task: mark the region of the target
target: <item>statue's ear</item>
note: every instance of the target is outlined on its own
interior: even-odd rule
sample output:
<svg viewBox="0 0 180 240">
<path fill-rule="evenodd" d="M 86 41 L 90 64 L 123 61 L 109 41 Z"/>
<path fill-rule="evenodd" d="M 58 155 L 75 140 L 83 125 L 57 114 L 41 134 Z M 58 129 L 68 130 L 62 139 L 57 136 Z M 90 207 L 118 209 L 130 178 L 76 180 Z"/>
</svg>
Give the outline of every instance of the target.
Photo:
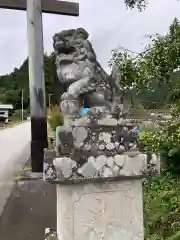
<svg viewBox="0 0 180 240">
<path fill-rule="evenodd" d="M 83 35 L 84 39 L 87 40 L 89 36 L 89 34 L 86 30 L 82 28 L 78 28 L 77 30 L 76 28 L 75 35 L 76 36 L 80 35 L 79 34 Z"/>
<path fill-rule="evenodd" d="M 54 34 L 53 38 L 53 42 L 55 42 L 58 37 L 59 39 L 60 35 L 61 34 L 57 33 L 55 34 Z"/>
<path fill-rule="evenodd" d="M 55 42 L 56 37 L 56 33 L 53 37 L 53 42 Z"/>
<path fill-rule="evenodd" d="M 69 29 L 68 31 L 67 29 L 67 34 L 65 35 L 70 36 L 71 36 L 75 33 L 75 29 Z"/>
</svg>

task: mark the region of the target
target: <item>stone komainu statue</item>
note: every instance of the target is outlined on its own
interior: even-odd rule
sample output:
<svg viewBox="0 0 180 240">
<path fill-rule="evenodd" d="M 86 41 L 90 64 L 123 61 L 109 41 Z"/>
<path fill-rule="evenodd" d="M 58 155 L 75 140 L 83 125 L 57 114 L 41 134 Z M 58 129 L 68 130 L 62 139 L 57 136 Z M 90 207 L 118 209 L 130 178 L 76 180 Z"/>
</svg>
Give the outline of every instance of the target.
<svg viewBox="0 0 180 240">
<path fill-rule="evenodd" d="M 91 44 L 88 40 L 89 34 L 82 28 L 75 29 L 65 30 L 61 32 L 54 35 L 53 40 L 53 45 L 55 52 L 56 58 L 57 74 L 60 81 L 65 87 L 65 91 L 61 98 L 61 111 L 68 114 L 76 114 L 81 107 L 85 106 L 89 108 L 100 107 L 104 107 L 111 114 L 116 114 L 118 115 L 122 113 L 122 105 L 125 111 L 125 101 L 127 100 L 125 94 L 122 90 L 119 85 L 120 79 L 120 75 L 115 68 L 110 76 L 106 73 L 97 60 L 96 55 L 93 49 Z"/>
</svg>

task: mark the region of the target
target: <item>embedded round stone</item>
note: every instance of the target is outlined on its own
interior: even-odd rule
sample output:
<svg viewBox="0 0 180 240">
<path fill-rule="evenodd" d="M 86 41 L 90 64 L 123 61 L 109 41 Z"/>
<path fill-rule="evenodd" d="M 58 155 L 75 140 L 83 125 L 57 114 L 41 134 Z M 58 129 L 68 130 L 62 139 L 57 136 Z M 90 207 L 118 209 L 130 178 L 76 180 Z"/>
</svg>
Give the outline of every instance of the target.
<svg viewBox="0 0 180 240">
<path fill-rule="evenodd" d="M 125 149 L 126 148 L 122 145 L 120 145 L 119 148 L 119 150 L 124 151 Z"/>
<path fill-rule="evenodd" d="M 137 143 L 130 143 L 128 144 L 130 151 L 133 151 L 137 149 L 138 148 Z"/>
<path fill-rule="evenodd" d="M 86 163 L 82 166 L 82 167 L 78 169 L 78 173 L 85 177 L 86 178 L 94 178 L 95 174 L 96 176 L 97 171 L 95 167 L 92 162 L 88 162 Z"/>
<path fill-rule="evenodd" d="M 91 145 L 87 144 L 85 144 L 84 147 L 85 150 L 90 151 L 91 149 Z"/>
<path fill-rule="evenodd" d="M 101 132 L 99 135 L 99 139 L 100 141 L 104 141 L 106 143 L 110 143 L 111 139 L 111 137 L 112 137 L 110 133 L 106 132 Z"/>
<path fill-rule="evenodd" d="M 109 177 L 113 177 L 113 175 L 114 175 L 112 170 L 110 168 L 106 167 L 104 167 L 102 174 L 103 177 L 108 178 Z"/>
<path fill-rule="evenodd" d="M 104 166 L 106 164 L 107 158 L 105 155 L 101 155 L 96 158 L 95 166 L 97 170 L 101 170 Z"/>
<path fill-rule="evenodd" d="M 71 158 L 64 157 L 62 158 L 56 158 L 54 162 L 57 172 L 61 172 L 62 173 L 64 178 L 67 179 L 71 177 L 73 168 L 75 168 L 77 166 L 76 162 L 70 159 Z"/>
<path fill-rule="evenodd" d="M 95 157 L 91 156 L 88 158 L 88 162 L 92 163 L 93 164 L 94 164 L 96 160 Z"/>
<path fill-rule="evenodd" d="M 110 142 L 110 143 L 107 144 L 106 147 L 107 150 L 113 150 L 115 148 L 115 144 Z"/>
<path fill-rule="evenodd" d="M 126 127 L 123 128 L 124 131 L 128 131 L 128 128 Z"/>
<path fill-rule="evenodd" d="M 118 166 L 122 167 L 123 166 L 125 162 L 125 157 L 127 156 L 123 155 L 117 155 L 114 157 L 114 161 Z"/>
<path fill-rule="evenodd" d="M 83 141 L 86 139 L 88 134 L 86 129 L 83 127 L 75 127 L 72 132 L 75 142 L 75 144 L 79 146 L 83 145 Z"/>
<path fill-rule="evenodd" d="M 118 120 L 118 124 L 120 125 L 124 124 L 124 119 L 122 118 Z"/>
<path fill-rule="evenodd" d="M 93 142 L 97 139 L 96 138 L 95 136 L 92 136 L 92 140 Z"/>
<path fill-rule="evenodd" d="M 99 146 L 99 150 L 104 150 L 105 149 L 105 145 L 104 144 L 100 144 Z"/>
<path fill-rule="evenodd" d="M 110 167 L 113 167 L 114 163 L 114 158 L 112 157 L 108 157 L 107 160 L 106 164 Z"/>
</svg>

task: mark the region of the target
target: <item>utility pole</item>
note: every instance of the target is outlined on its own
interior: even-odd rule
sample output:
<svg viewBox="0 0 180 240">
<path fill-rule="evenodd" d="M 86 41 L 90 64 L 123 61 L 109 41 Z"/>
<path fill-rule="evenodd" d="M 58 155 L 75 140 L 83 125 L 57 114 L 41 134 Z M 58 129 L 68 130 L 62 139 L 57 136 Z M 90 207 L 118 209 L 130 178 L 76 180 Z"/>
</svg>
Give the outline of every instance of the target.
<svg viewBox="0 0 180 240">
<path fill-rule="evenodd" d="M 32 167 L 33 171 L 43 171 L 43 156 L 44 148 L 48 147 L 47 125 L 46 114 L 45 87 L 44 70 L 44 59 L 43 38 L 42 17 L 41 4 L 41 0 L 27 0 L 27 20 L 28 40 L 29 60 L 28 58 L 29 68 L 29 79 L 30 101 L 31 123 L 31 149 Z"/>
<path fill-rule="evenodd" d="M 24 119 L 24 93 L 23 95 L 24 91 L 23 89 L 21 92 L 21 99 L 22 113 L 22 123 Z"/>
<path fill-rule="evenodd" d="M 79 3 L 53 0 L 0 0 L 0 8 L 20 10 L 27 10 L 27 19 L 28 39 L 29 61 L 29 78 L 30 98 L 31 120 L 31 156 L 32 172 L 43 172 L 44 148 L 48 147 L 47 130 L 46 107 L 45 94 L 44 66 L 44 56 L 43 41 L 42 12 L 65 15 L 74 16 L 79 16 Z"/>
</svg>

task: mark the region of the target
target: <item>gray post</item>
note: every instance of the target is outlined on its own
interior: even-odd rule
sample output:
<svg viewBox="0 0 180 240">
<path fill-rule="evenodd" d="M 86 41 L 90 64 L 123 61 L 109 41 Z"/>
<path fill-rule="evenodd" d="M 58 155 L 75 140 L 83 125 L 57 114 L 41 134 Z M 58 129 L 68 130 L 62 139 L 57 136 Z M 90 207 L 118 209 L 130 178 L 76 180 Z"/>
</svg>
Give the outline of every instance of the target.
<svg viewBox="0 0 180 240">
<path fill-rule="evenodd" d="M 44 66 L 44 60 L 43 37 L 42 14 L 41 4 L 41 0 L 27 0 L 27 20 L 28 38 L 29 60 L 29 78 L 30 98 L 31 120 L 31 131 L 32 137 L 31 146 L 31 150 L 32 172 L 43 172 L 43 160 L 44 148 L 48 147 L 47 132 L 46 107 L 45 94 Z"/>
<path fill-rule="evenodd" d="M 29 77 L 30 97 L 31 119 L 31 131 L 32 133 L 31 152 L 32 172 L 42 172 L 43 168 L 44 150 L 48 146 L 47 135 L 46 107 L 45 100 L 44 68 L 44 59 L 43 42 L 42 19 L 42 12 L 48 13 L 65 15 L 72 16 L 79 16 L 79 4 L 74 2 L 54 0 L 35 0 L 0 0 L 0 8 L 19 10 L 27 10 L 28 35 L 29 55 Z"/>
</svg>

